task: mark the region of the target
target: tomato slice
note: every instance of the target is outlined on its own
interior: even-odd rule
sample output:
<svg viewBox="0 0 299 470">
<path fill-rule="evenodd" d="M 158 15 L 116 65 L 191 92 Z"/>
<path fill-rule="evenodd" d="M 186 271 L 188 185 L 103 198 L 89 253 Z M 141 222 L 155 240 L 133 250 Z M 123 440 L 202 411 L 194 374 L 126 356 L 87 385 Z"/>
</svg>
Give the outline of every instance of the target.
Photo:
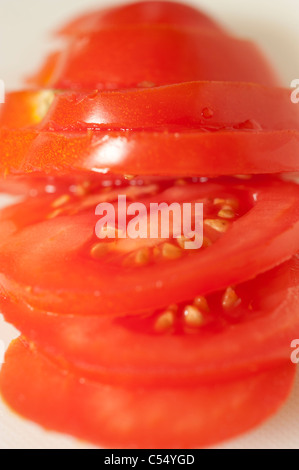
<svg viewBox="0 0 299 470">
<path fill-rule="evenodd" d="M 9 348 L 0 376 L 1 392 L 5 401 L 17 413 L 40 424 L 47 429 L 68 433 L 101 446 L 116 448 L 183 448 L 206 447 L 244 432 L 261 423 L 277 410 L 288 397 L 294 379 L 295 367 L 290 361 L 276 368 L 235 381 L 213 386 L 171 387 L 117 387 L 104 382 L 94 382 L 59 367 L 47 357 L 38 352 L 34 346 L 21 339 L 14 342 Z"/>
<path fill-rule="evenodd" d="M 237 40 L 228 36 L 219 35 L 207 30 L 195 30 L 191 28 L 177 28 L 170 26 L 155 26 L 137 25 L 130 27 L 116 27 L 106 28 L 95 33 L 72 38 L 58 60 L 57 66 L 49 83 L 49 87 L 61 89 L 94 90 L 145 87 L 156 86 L 198 80 L 210 80 L 254 82 L 272 86 L 278 85 L 278 80 L 272 69 L 260 52 L 252 42 Z"/>
<path fill-rule="evenodd" d="M 201 11 L 188 5 L 175 2 L 153 1 L 143 1 L 114 7 L 107 9 L 96 10 L 78 17 L 59 30 L 59 34 L 72 36 L 84 33 L 85 34 L 97 31 L 101 28 L 105 28 L 111 26 L 117 26 L 137 24 L 167 24 L 177 26 L 187 26 L 195 28 L 207 28 L 219 33 L 223 33 L 222 28 L 208 16 Z"/>
<path fill-rule="evenodd" d="M 134 131 L 96 131 L 88 130 L 84 132 L 42 132 L 35 130 L 17 130 L 0 128 L 0 175 L 38 173 L 50 175 L 64 175 L 74 171 L 90 171 L 96 173 L 109 173 L 129 175 L 184 176 L 204 176 L 265 174 L 298 171 L 299 133 L 291 130 L 273 131 L 239 130 L 211 132 L 206 131 L 166 132 Z"/>
<path fill-rule="evenodd" d="M 5 103 L 0 105 L 0 126 L 6 126 L 10 128 L 19 128 L 36 125 L 41 121 L 47 112 L 55 96 L 53 91 L 49 90 L 24 90 L 20 91 L 7 93 L 5 99 Z"/>
<path fill-rule="evenodd" d="M 291 342 L 298 332 L 299 324 L 298 299 L 299 291 L 299 257 L 295 258 L 252 280 L 221 292 L 211 294 L 206 297 L 198 297 L 180 305 L 166 305 L 164 309 L 134 317 L 130 316 L 112 319 L 98 315 L 93 317 L 55 314 L 38 310 L 19 300 L 3 296 L 0 302 L 2 312 L 6 320 L 14 326 L 44 351 L 53 356 L 65 367 L 90 378 L 117 384 L 133 384 L 139 383 L 156 385 L 214 383 L 231 380 L 278 365 L 289 359 Z M 231 297 L 232 301 L 229 308 L 224 300 Z"/>
<path fill-rule="evenodd" d="M 288 90 L 268 88 L 253 84 L 212 82 L 191 82 L 177 85 L 138 90 L 116 91 L 86 94 L 82 93 L 43 91 L 26 91 L 9 94 L 5 105 L 1 108 L 0 123 L 4 126 L 0 130 L 1 171 L 5 175 L 12 173 L 24 173 L 37 171 L 51 174 L 87 170 L 131 174 L 149 174 L 186 176 L 197 175 L 216 176 L 220 174 L 249 174 L 290 171 L 298 170 L 299 135 L 298 130 L 299 117 L 297 108 L 290 103 Z M 18 107 L 22 112 L 14 119 Z"/>
<path fill-rule="evenodd" d="M 291 103 L 289 89 L 270 88 L 255 84 L 222 82 L 191 82 L 162 87 L 147 88 L 149 89 L 102 92 L 88 94 L 78 93 L 68 93 L 58 94 L 41 124 L 41 129 L 68 130 L 93 129 L 104 130 L 140 130 L 145 129 L 166 131 L 179 131 L 189 129 L 218 130 L 222 129 L 267 130 L 299 129 L 299 110 Z"/>
<path fill-rule="evenodd" d="M 108 194 L 94 194 L 87 203 L 77 202 L 61 205 L 56 212 L 53 206 L 49 206 L 48 220 L 24 228 L 11 235 L 8 241 L 2 245 L 0 257 L 1 283 L 6 290 L 27 301 L 34 307 L 55 312 L 68 313 L 71 301 L 73 314 L 97 314 L 102 311 L 104 315 L 139 313 L 146 305 L 148 309 L 162 308 L 168 303 L 179 302 L 248 280 L 290 258 L 299 250 L 298 239 L 299 224 L 298 217 L 298 201 L 299 187 L 295 184 L 267 178 L 257 178 L 247 182 L 220 181 L 196 183 L 166 188 L 157 185 L 140 187 L 135 196 L 148 207 L 151 202 L 182 202 L 201 200 L 204 204 L 204 233 L 212 239 L 212 245 L 204 249 L 179 251 L 180 255 L 174 261 L 162 243 L 172 244 L 171 251 L 178 242 L 152 239 L 118 240 L 111 250 L 98 259 L 93 256 L 93 246 L 99 242 L 95 234 L 95 226 L 98 220 L 95 214 L 95 206 L 102 201 L 114 202 L 119 194 L 126 194 L 127 189 L 114 191 L 108 199 Z M 219 207 L 212 201 L 218 200 L 237 199 L 241 210 L 235 208 L 235 217 L 230 221 L 223 222 L 219 214 Z M 139 250 L 150 250 L 145 263 L 139 263 Z M 158 253 L 154 252 L 153 245 L 158 243 Z M 133 265 L 127 259 L 132 253 Z M 24 207 L 17 218 L 23 216 Z"/>
<path fill-rule="evenodd" d="M 188 129 L 198 130 L 284 130 L 299 129 L 299 109 L 291 103 L 289 89 L 266 87 L 257 84 L 226 82 L 190 82 L 161 87 L 120 91 L 110 91 L 86 93 L 72 92 L 56 92 L 52 90 L 32 90 L 9 93 L 6 97 L 5 106 L 0 107 L 0 125 L 12 128 L 19 128 L 31 126 L 44 130 L 66 131 L 107 130 L 131 130 L 184 131 Z"/>
</svg>

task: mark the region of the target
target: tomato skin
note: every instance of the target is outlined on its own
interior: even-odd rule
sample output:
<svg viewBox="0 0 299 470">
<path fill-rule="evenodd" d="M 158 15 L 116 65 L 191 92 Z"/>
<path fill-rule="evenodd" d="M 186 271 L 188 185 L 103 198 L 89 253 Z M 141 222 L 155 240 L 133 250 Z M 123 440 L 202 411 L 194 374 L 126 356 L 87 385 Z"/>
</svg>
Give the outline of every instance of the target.
<svg viewBox="0 0 299 470">
<path fill-rule="evenodd" d="M 109 132 L 108 137 L 106 131 L 66 132 L 41 132 L 34 130 L 16 130 L 1 128 L 0 133 L 0 152 L 2 156 L 0 163 L 0 175 L 39 173 L 53 176 L 67 174 L 71 171 L 87 171 L 129 175 L 184 176 L 212 176 L 239 174 L 265 174 L 298 171 L 299 131 L 238 131 L 162 133 L 158 132 L 138 131 Z M 200 156 L 197 148 L 201 148 Z"/>
<path fill-rule="evenodd" d="M 23 338 L 13 342 L 7 353 L 0 377 L 0 387 L 4 400 L 19 414 L 38 423 L 47 429 L 69 433 L 79 438 L 110 448 L 183 448 L 206 447 L 239 434 L 261 423 L 277 410 L 288 396 L 294 379 L 295 367 L 290 361 L 277 368 L 236 381 L 214 386 L 183 387 L 160 387 L 153 389 L 138 387 L 117 387 L 104 383 L 90 381 L 81 376 L 72 374 L 66 369 L 60 369 L 56 364 L 36 350 L 35 346 L 28 344 Z"/>
<path fill-rule="evenodd" d="M 14 129 L 32 126 L 39 130 L 73 131 L 100 130 L 157 130 L 161 131 L 208 130 L 282 130 L 299 129 L 299 109 L 290 102 L 289 89 L 266 87 L 250 83 L 220 82 L 188 82 L 169 86 L 118 91 L 84 93 L 76 92 L 56 92 L 52 90 L 31 90 L 11 93 L 7 94 L 5 106 L 0 107 L 0 125 Z"/>
<path fill-rule="evenodd" d="M 55 314 L 34 309 L 18 299 L 10 298 L 3 293 L 0 302 L 2 312 L 7 322 L 11 323 L 31 341 L 70 370 L 90 378 L 116 384 L 128 384 L 134 386 L 137 382 L 148 386 L 169 385 L 214 384 L 229 380 L 235 380 L 248 375 L 253 371 L 257 372 L 279 365 L 289 359 L 291 342 L 298 332 L 299 324 L 299 316 L 297 307 L 299 291 L 299 258 L 295 256 L 292 260 L 236 288 L 243 306 L 241 311 L 235 310 L 229 316 L 212 308 L 209 316 L 211 324 L 196 331 L 158 333 L 154 331 L 155 315 L 151 315 L 151 321 L 144 317 L 108 318 L 100 315 L 94 317 L 69 315 Z M 148 331 L 148 324 L 152 325 L 152 329 Z"/>
<path fill-rule="evenodd" d="M 151 1 L 145 1 L 118 6 L 113 8 L 97 10 L 78 17 L 59 30 L 59 34 L 70 36 L 80 35 L 81 33 L 87 34 L 98 30 L 103 27 L 128 25 L 137 24 L 158 24 L 180 26 L 187 26 L 197 28 L 206 28 L 214 31 L 220 34 L 224 32 L 218 24 L 205 14 L 197 9 L 190 6 L 175 2 Z"/>
<path fill-rule="evenodd" d="M 53 128 L 57 130 L 80 130 L 80 125 L 84 128 L 88 127 L 101 130 L 131 130 L 154 129 L 162 131 L 170 131 L 210 129 L 215 130 L 232 128 L 254 130 L 282 130 L 299 129 L 299 110 L 290 102 L 289 89 L 271 88 L 254 84 L 227 82 L 191 82 L 162 87 L 134 90 L 101 92 L 88 94 L 78 93 L 68 93 L 58 94 L 48 112 L 41 123 L 41 129 Z"/>
<path fill-rule="evenodd" d="M 84 246 L 97 241 L 94 232 L 96 220 L 93 207 L 88 211 L 71 215 L 63 215 L 28 227 L 12 235 L 8 241 L 1 246 L 0 261 L 2 285 L 6 291 L 20 297 L 36 308 L 62 313 L 69 313 L 70 301 L 73 305 L 72 314 L 97 314 L 101 311 L 108 315 L 138 314 L 146 305 L 148 309 L 163 308 L 167 303 L 180 302 L 197 296 L 199 292 L 203 295 L 250 279 L 292 257 L 299 249 L 298 241 L 299 221 L 298 194 L 299 188 L 296 184 L 277 181 L 268 178 L 264 181 L 259 179 L 236 184 L 235 191 L 245 191 L 249 199 L 255 195 L 256 202 L 249 212 L 233 223 L 231 227 L 213 246 L 202 252 L 195 253 L 190 257 L 183 257 L 170 264 L 141 266 L 137 269 L 105 263 L 105 269 L 99 270 L 99 261 L 80 254 Z M 206 198 L 210 182 L 197 186 Z M 219 185 L 219 190 L 213 189 L 212 194 L 219 194 L 223 191 L 228 192 L 227 184 Z M 216 272 L 214 266 L 215 258 L 220 263 Z M 82 278 L 87 284 L 83 287 Z M 228 186 L 231 192 L 233 186 Z M 33 288 L 28 291 L 28 285 Z M 76 210 L 80 210 L 80 203 Z"/>
<path fill-rule="evenodd" d="M 86 36 L 73 38 L 61 55 L 52 78 L 49 82 L 49 86 L 56 89 L 95 90 L 129 88 L 164 85 L 197 80 L 210 80 L 254 82 L 275 87 L 279 82 L 273 71 L 259 51 L 251 42 L 238 40 L 225 36 L 221 36 L 209 31 L 199 31 L 189 28 L 177 28 L 169 26 L 135 26 L 127 27 L 108 28 Z"/>
</svg>

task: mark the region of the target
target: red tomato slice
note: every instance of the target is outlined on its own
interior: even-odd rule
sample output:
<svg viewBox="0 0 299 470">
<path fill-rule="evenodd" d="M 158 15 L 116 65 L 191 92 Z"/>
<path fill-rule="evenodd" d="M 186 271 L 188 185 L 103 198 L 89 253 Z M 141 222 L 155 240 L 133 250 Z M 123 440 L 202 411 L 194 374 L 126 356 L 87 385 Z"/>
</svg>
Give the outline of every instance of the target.
<svg viewBox="0 0 299 470">
<path fill-rule="evenodd" d="M 99 92 L 90 94 L 70 93 L 58 94 L 41 124 L 42 129 L 68 130 L 93 129 L 135 130 L 150 129 L 176 131 L 191 129 L 218 130 L 222 129 L 259 130 L 268 130 L 299 129 L 299 110 L 290 100 L 290 89 L 270 88 L 255 84 L 222 82 L 192 82 L 168 86 L 137 90 Z"/>
<path fill-rule="evenodd" d="M 55 314 L 35 309 L 17 299 L 10 299 L 2 293 L 1 311 L 7 321 L 11 323 L 31 341 L 53 356 L 65 367 L 90 378 L 117 384 L 133 384 L 139 383 L 161 385 L 179 384 L 218 383 L 243 377 L 254 371 L 258 372 L 289 359 L 291 342 L 297 334 L 299 327 L 298 299 L 299 291 L 299 257 L 295 258 L 268 272 L 224 292 L 213 293 L 206 298 L 201 297 L 179 305 L 165 306 L 165 310 L 139 316 L 111 319 L 100 315 L 92 317 Z M 225 301 L 229 295 L 233 298 L 229 309 Z"/>
<path fill-rule="evenodd" d="M 0 125 L 12 128 L 34 126 L 39 129 L 60 131 L 112 130 L 138 130 L 181 131 L 189 129 L 198 130 L 282 130 L 299 129 L 299 109 L 291 103 L 289 89 L 266 87 L 251 83 L 217 82 L 191 82 L 167 86 L 142 89 L 85 93 L 73 92 L 56 92 L 52 90 L 31 90 L 11 93 L 7 94 L 5 105 L 0 108 Z"/>
<path fill-rule="evenodd" d="M 217 176 L 221 175 L 277 173 L 298 171 L 299 132 L 291 130 L 271 131 L 240 130 L 211 132 L 207 131 L 165 132 L 135 131 L 96 131 L 88 130 L 84 132 L 42 132 L 35 130 L 17 130 L 0 128 L 0 175 L 33 173 L 38 172 L 50 175 L 61 175 L 76 171 L 87 171 L 130 175 L 191 176 Z"/>
<path fill-rule="evenodd" d="M 61 205 L 56 212 L 53 206 L 49 208 L 48 220 L 24 228 L 11 235 L 9 240 L 2 245 L 0 257 L 1 283 L 7 291 L 30 303 L 33 307 L 56 312 L 68 313 L 72 304 L 72 314 L 97 314 L 101 312 L 105 315 L 136 313 L 146 309 L 162 308 L 169 303 L 179 302 L 248 280 L 288 259 L 298 251 L 299 215 L 298 199 L 299 188 L 296 184 L 258 178 L 251 181 L 232 184 L 232 181 L 197 183 L 164 189 L 158 185 L 141 187 L 134 197 L 147 205 L 151 202 L 183 202 L 199 200 L 204 202 L 205 232 L 212 240 L 213 245 L 203 250 L 179 250 L 180 258 L 173 260 L 164 249 L 164 240 L 159 241 L 158 253 L 152 251 L 156 240 L 146 239 L 138 241 L 127 239 L 117 241 L 111 251 L 96 260 L 93 255 L 94 245 L 100 243 L 94 234 L 96 224 L 95 207 L 99 202 L 108 201 L 108 193 L 101 196 L 95 194 L 85 205 L 81 202 Z M 219 207 L 214 202 L 218 199 L 237 199 L 241 210 L 231 222 L 223 221 L 218 213 Z M 139 263 L 139 251 L 148 250 L 145 263 Z M 110 195 L 110 203 L 126 191 L 117 190 Z M 25 217 L 24 207 L 19 215 L 15 219 Z M 227 229 L 225 233 L 219 232 L 219 224 Z M 171 251 L 176 243 L 170 239 Z"/>
<path fill-rule="evenodd" d="M 2 126 L 0 143 L 2 171 L 5 175 L 14 172 L 21 173 L 40 171 L 52 174 L 78 170 L 111 171 L 130 174 L 191 175 L 246 174 L 291 171 L 298 170 L 299 133 L 290 129 L 298 129 L 299 116 L 297 108 L 290 103 L 288 90 L 268 88 L 252 84 L 194 82 L 150 89 L 85 94 L 81 93 L 56 93 L 50 90 L 40 91 L 28 91 L 9 94 L 5 105 L 1 108 L 0 119 Z M 6 127 L 25 127 L 33 127 L 27 130 L 11 130 Z M 18 119 L 14 119 L 18 108 L 22 111 Z M 162 132 L 152 132 L 155 128 Z M 202 151 L 198 155 L 199 145 Z"/>
<path fill-rule="evenodd" d="M 149 87 L 198 80 L 210 80 L 255 82 L 270 86 L 279 84 L 272 69 L 257 48 L 251 42 L 238 40 L 212 32 L 187 28 L 177 28 L 169 26 L 134 26 L 126 27 L 107 28 L 86 36 L 72 38 L 60 57 L 52 78 L 49 82 L 49 87 L 61 89 L 93 90 L 144 87 Z"/>
<path fill-rule="evenodd" d="M 59 34 L 74 36 L 74 35 L 90 33 L 106 27 L 139 24 L 167 24 L 177 26 L 187 26 L 197 28 L 207 28 L 219 33 L 223 32 L 222 28 L 214 21 L 205 14 L 197 9 L 190 6 L 175 2 L 153 1 L 143 1 L 114 7 L 107 9 L 97 10 L 80 16 L 59 30 Z"/>
<path fill-rule="evenodd" d="M 49 108 L 55 96 L 54 91 L 48 90 L 24 90 L 20 91 L 7 93 L 5 99 L 5 103 L 0 105 L 0 126 L 6 126 L 10 128 L 19 128 L 36 125 L 43 119 Z"/>
<path fill-rule="evenodd" d="M 171 387 L 118 387 L 105 383 L 91 381 L 61 368 L 37 351 L 34 346 L 21 339 L 14 342 L 10 347 L 6 355 L 6 361 L 1 371 L 0 382 L 2 396 L 9 406 L 20 415 L 36 422 L 47 429 L 71 434 L 79 438 L 93 442 L 97 445 L 115 448 L 185 448 L 206 447 L 244 432 L 261 423 L 276 411 L 288 397 L 294 380 L 295 367 L 290 361 L 280 367 L 239 380 L 213 386 Z"/>
</svg>

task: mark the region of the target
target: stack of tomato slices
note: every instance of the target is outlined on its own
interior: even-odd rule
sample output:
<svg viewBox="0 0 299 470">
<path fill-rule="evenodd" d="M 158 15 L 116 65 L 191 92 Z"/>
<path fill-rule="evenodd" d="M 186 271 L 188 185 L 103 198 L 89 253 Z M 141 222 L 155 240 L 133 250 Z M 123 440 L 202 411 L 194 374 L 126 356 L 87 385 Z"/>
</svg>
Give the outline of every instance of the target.
<svg viewBox="0 0 299 470">
<path fill-rule="evenodd" d="M 0 110 L 0 167 L 2 191 L 23 195 L 23 200 L 0 211 L 0 312 L 23 334 L 9 346 L 0 376 L 2 398 L 17 412 L 48 429 L 67 433 L 100 446 L 127 448 L 189 448 L 210 446 L 255 427 L 275 412 L 289 395 L 296 370 L 290 359 L 290 344 L 299 332 L 299 186 L 285 175 L 299 170 L 299 108 L 291 103 L 289 90 L 283 89 L 271 68 L 254 44 L 234 38 L 203 13 L 181 3 L 146 1 L 85 14 L 58 31 L 66 40 L 65 48 L 51 55 L 41 70 L 31 79 L 32 89 L 9 93 Z M 150 238 L 97 237 L 95 229 L 98 219 L 94 210 L 99 203 L 109 202 L 118 214 L 118 196 L 126 196 L 126 206 L 138 202 L 150 209 L 152 203 L 203 203 L 203 245 L 197 249 L 186 249 L 187 235 Z"/>
</svg>

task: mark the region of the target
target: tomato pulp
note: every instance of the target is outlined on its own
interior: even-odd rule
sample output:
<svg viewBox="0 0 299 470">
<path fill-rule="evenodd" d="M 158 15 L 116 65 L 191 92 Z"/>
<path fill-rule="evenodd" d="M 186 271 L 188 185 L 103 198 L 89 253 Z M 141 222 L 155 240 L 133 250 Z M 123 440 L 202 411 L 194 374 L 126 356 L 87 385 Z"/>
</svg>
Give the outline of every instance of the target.
<svg viewBox="0 0 299 470">
<path fill-rule="evenodd" d="M 298 186 L 292 183 L 257 178 L 248 182 L 238 181 L 234 185 L 218 182 L 199 182 L 165 188 L 158 185 L 132 186 L 119 188 L 107 198 L 107 192 L 93 195 L 83 203 L 66 199 L 60 207 L 55 207 L 56 197 L 49 206 L 47 220 L 18 229 L 18 220 L 22 220 L 26 210 L 16 213 L 16 229 L 7 242 L 1 245 L 0 261 L 2 286 L 9 292 L 25 300 L 34 307 L 55 312 L 69 313 L 69 304 L 73 304 L 72 313 L 97 315 L 101 311 L 109 315 L 138 313 L 146 308 L 151 309 L 162 308 L 168 303 L 179 302 L 248 280 L 288 259 L 298 251 Z M 182 250 L 177 240 L 155 240 L 151 238 L 135 240 L 119 240 L 98 258 L 93 255 L 94 246 L 103 243 L 95 235 L 96 216 L 94 207 L 102 201 L 114 203 L 120 193 L 136 197 L 148 207 L 150 203 L 200 201 L 205 205 L 204 233 L 209 241 L 201 250 Z M 240 208 L 233 211 L 233 218 L 228 221 L 221 217 L 221 206 L 228 199 L 237 199 Z M 178 247 L 178 257 L 169 256 L 168 244 L 174 252 Z M 146 263 L 139 262 L 146 250 Z M 217 259 L 218 269 L 214 269 L 214 259 Z M 181 272 L 186 273 L 182 279 Z"/>
<path fill-rule="evenodd" d="M 47 429 L 70 433 L 76 437 L 113 448 L 184 448 L 205 447 L 243 432 L 259 424 L 276 411 L 289 394 L 294 378 L 295 366 L 289 362 L 261 373 L 251 375 L 244 379 L 213 386 L 182 387 L 158 387 L 153 390 L 141 387 L 118 387 L 104 383 L 91 381 L 58 366 L 55 362 L 46 357 L 24 339 L 19 339 L 13 343 L 7 353 L 0 379 L 1 392 L 6 402 L 20 414 L 40 424 Z"/>
</svg>

